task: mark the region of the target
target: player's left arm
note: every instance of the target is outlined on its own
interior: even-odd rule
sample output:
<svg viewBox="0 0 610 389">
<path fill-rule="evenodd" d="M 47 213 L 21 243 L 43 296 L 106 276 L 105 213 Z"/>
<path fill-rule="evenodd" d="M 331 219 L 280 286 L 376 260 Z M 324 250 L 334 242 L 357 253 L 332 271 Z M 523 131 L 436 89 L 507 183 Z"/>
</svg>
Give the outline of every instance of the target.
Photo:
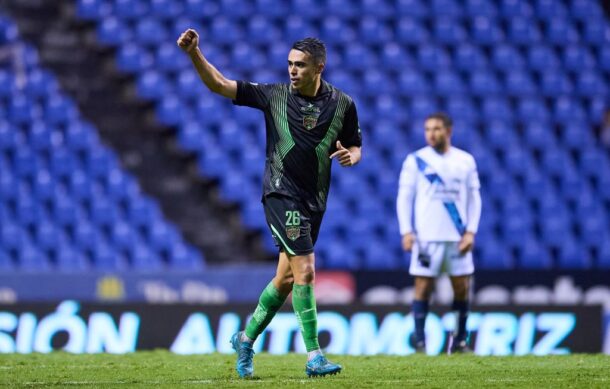
<svg viewBox="0 0 610 389">
<path fill-rule="evenodd" d="M 362 143 L 361 134 L 357 113 L 355 105 L 352 100 L 350 105 L 347 109 L 344 117 L 343 128 L 336 143 L 336 151 L 329 155 L 331 159 L 336 158 L 342 166 L 347 167 L 356 165 L 361 159 L 361 147 Z"/>
<path fill-rule="evenodd" d="M 459 245 L 459 249 L 462 254 L 464 254 L 473 249 L 476 232 L 477 234 L 482 208 L 482 202 L 480 194 L 480 184 L 475 162 L 473 158 L 473 169 L 468 177 L 467 188 L 467 218 L 466 231 L 462 237 Z"/>
</svg>

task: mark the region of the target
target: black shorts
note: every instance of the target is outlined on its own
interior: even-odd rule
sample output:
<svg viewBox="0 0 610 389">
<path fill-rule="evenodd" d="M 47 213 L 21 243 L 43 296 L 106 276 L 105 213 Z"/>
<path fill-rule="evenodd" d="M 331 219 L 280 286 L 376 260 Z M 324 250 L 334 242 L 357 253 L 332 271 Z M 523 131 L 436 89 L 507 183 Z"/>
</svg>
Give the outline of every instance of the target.
<svg viewBox="0 0 610 389">
<path fill-rule="evenodd" d="M 317 239 L 323 215 L 323 212 L 312 212 L 303 204 L 297 200 L 287 196 L 276 194 L 271 194 L 263 197 L 263 203 L 266 219 L 276 244 L 279 248 L 290 256 L 299 255 L 306 255 L 313 252 L 315 243 Z"/>
</svg>

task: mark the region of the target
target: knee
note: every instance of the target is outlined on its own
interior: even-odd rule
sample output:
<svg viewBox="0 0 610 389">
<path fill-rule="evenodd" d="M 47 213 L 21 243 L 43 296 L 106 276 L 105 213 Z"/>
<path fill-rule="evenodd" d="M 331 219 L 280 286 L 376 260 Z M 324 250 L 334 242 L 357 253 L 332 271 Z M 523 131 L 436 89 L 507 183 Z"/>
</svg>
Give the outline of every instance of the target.
<svg viewBox="0 0 610 389">
<path fill-rule="evenodd" d="M 456 287 L 454 291 L 454 299 L 457 300 L 466 300 L 468 296 L 468 287 L 466 286 L 461 285 L 457 287 Z"/>
<path fill-rule="evenodd" d="M 274 284 L 278 290 L 282 295 L 286 295 L 290 293 L 294 282 L 294 278 L 292 274 L 288 275 L 280 276 L 275 276 L 275 280 Z"/>
<path fill-rule="evenodd" d="M 306 285 L 311 284 L 313 284 L 315 280 L 315 270 L 313 266 L 307 265 L 309 266 L 304 266 L 299 273 L 298 276 L 295 276 L 294 281 L 298 284 Z"/>
</svg>

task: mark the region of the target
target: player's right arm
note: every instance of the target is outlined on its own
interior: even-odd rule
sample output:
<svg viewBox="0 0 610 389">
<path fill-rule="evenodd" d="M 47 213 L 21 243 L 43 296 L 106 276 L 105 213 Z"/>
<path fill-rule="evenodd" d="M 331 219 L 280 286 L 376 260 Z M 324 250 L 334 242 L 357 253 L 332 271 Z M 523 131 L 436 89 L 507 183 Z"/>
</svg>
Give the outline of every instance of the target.
<svg viewBox="0 0 610 389">
<path fill-rule="evenodd" d="M 198 46 L 199 41 L 199 37 L 196 31 L 192 29 L 189 29 L 180 35 L 177 41 L 178 46 L 188 54 L 200 78 L 207 87 L 211 91 L 234 100 L 237 95 L 237 82 L 234 80 L 229 80 L 211 64 L 206 59 Z"/>
<path fill-rule="evenodd" d="M 402 238 L 401 242 L 402 246 L 405 251 L 411 251 L 415 240 L 415 235 L 413 230 L 412 221 L 414 202 L 416 191 L 417 168 L 414 156 L 409 154 L 404 163 L 400 174 L 398 195 L 397 198 L 397 213 L 400 231 Z"/>
</svg>

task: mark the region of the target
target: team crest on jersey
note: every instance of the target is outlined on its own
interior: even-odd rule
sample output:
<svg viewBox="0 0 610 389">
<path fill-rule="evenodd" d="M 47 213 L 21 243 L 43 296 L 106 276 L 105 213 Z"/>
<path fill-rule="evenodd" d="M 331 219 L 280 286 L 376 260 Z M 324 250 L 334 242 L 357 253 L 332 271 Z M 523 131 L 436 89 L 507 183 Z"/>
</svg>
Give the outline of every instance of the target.
<svg viewBox="0 0 610 389">
<path fill-rule="evenodd" d="M 299 238 L 300 234 L 300 226 L 289 226 L 284 230 L 286 230 L 286 234 L 289 239 L 293 241 L 295 241 Z"/>
<path fill-rule="evenodd" d="M 310 130 L 316 126 L 317 122 L 317 118 L 316 116 L 312 116 L 308 115 L 303 117 L 303 126 L 308 130 Z"/>
</svg>

